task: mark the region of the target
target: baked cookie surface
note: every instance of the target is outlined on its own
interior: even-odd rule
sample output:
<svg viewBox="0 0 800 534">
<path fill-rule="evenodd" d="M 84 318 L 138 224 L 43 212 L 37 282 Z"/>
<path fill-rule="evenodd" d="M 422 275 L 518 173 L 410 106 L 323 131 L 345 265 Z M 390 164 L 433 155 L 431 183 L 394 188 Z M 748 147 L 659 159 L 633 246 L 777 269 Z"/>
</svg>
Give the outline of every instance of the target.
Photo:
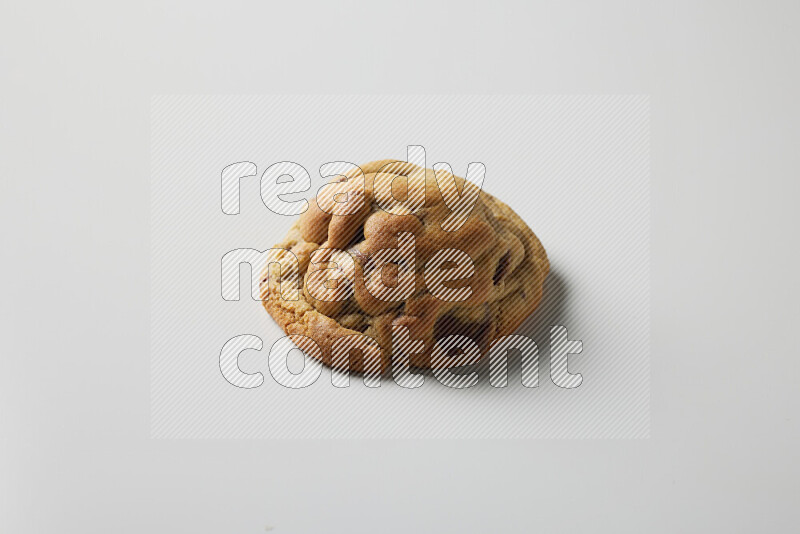
<svg viewBox="0 0 800 534">
<path fill-rule="evenodd" d="M 452 335 L 469 337 L 485 355 L 491 341 L 514 332 L 539 304 L 549 265 L 545 250 L 533 231 L 505 204 L 453 174 L 392 160 L 379 160 L 362 166 L 324 187 L 290 229 L 285 239 L 273 247 L 261 278 L 261 294 L 264 307 L 287 334 L 311 338 L 320 349 L 307 350 L 302 338 L 292 338 L 301 349 L 330 365 L 336 350 L 346 347 L 351 371 L 364 371 L 368 353 L 372 355 L 369 371 L 378 360 L 381 372 L 390 367 L 400 331 L 418 348 L 407 352 L 413 367 L 439 366 L 431 357 L 436 341 Z M 454 209 L 457 202 L 473 195 L 474 208 Z M 370 344 L 359 343 L 358 335 L 369 336 Z M 413 256 L 399 253 L 407 250 L 413 245 Z M 342 345 L 344 338 L 354 343 Z"/>
</svg>

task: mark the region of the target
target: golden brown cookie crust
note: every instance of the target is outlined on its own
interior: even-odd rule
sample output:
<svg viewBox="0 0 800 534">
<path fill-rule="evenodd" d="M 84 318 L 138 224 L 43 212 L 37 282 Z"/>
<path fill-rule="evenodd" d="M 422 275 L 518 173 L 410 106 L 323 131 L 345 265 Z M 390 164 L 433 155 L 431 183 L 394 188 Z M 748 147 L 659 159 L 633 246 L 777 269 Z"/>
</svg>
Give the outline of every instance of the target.
<svg viewBox="0 0 800 534">
<path fill-rule="evenodd" d="M 366 334 L 380 345 L 381 370 L 388 369 L 392 356 L 392 325 L 407 327 L 412 339 L 424 341 L 422 353 L 411 355 L 411 366 L 431 368 L 431 354 L 435 341 L 447 335 L 458 334 L 473 338 L 485 354 L 490 341 L 514 332 L 539 304 L 549 264 L 544 248 L 534 233 L 510 207 L 482 190 L 473 209 L 459 229 L 448 232 L 441 227 L 451 212 L 441 195 L 451 193 L 453 188 L 476 187 L 461 178 L 393 160 L 380 160 L 361 166 L 364 182 L 358 173 L 348 173 L 347 178 L 338 180 L 334 190 L 364 195 L 363 209 L 349 215 L 331 215 L 319 207 L 320 202 L 330 207 L 330 195 L 312 200 L 309 209 L 299 217 L 284 240 L 272 248 L 289 250 L 297 259 L 300 272 L 293 272 L 291 264 L 280 257 L 282 281 L 274 265 L 264 271 L 261 290 L 264 307 L 287 334 L 307 336 L 320 347 L 323 361 L 330 366 L 333 342 L 344 336 Z M 416 256 L 414 293 L 410 297 L 397 301 L 375 298 L 365 286 L 362 275 L 365 262 L 379 250 L 398 247 L 398 232 L 409 232 L 414 235 Z M 467 280 L 451 282 L 448 288 L 470 287 L 471 295 L 466 301 L 452 302 L 434 297 L 425 282 L 423 267 L 441 249 L 458 249 L 467 253 L 474 263 L 474 274 Z M 315 271 L 334 265 L 343 266 L 335 252 L 326 250 L 312 264 L 311 255 L 320 249 L 344 250 L 354 259 L 350 297 L 342 302 L 318 301 L 309 290 Z M 382 195 L 384 209 L 388 192 L 397 179 L 411 183 L 424 183 L 425 201 L 422 209 L 412 214 L 389 214 L 377 204 L 376 195 Z M 357 349 L 351 352 L 350 370 L 364 371 L 364 359 Z M 301 289 L 295 301 L 283 297 L 299 284 Z M 338 263 L 325 265 L 319 258 Z"/>
</svg>

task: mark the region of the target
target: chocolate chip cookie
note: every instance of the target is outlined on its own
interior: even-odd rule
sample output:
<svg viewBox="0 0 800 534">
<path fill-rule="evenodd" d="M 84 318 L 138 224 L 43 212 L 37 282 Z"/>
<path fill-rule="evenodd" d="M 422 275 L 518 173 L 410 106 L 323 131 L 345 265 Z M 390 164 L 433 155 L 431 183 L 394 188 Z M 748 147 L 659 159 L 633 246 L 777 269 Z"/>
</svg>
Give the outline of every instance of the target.
<svg viewBox="0 0 800 534">
<path fill-rule="evenodd" d="M 382 370 L 391 366 L 393 355 L 398 354 L 398 335 L 419 349 L 408 354 L 412 367 L 436 367 L 431 356 L 437 341 L 453 335 L 469 337 L 485 355 L 491 341 L 513 332 L 538 306 L 549 264 L 545 250 L 533 232 L 511 208 L 471 183 L 442 170 L 425 169 L 402 161 L 379 160 L 348 171 L 324 186 L 291 228 L 286 238 L 272 249 L 262 276 L 261 294 L 264 307 L 285 332 L 306 352 L 330 365 L 338 348 L 347 350 L 350 370 L 365 371 L 369 351 Z"/>
</svg>

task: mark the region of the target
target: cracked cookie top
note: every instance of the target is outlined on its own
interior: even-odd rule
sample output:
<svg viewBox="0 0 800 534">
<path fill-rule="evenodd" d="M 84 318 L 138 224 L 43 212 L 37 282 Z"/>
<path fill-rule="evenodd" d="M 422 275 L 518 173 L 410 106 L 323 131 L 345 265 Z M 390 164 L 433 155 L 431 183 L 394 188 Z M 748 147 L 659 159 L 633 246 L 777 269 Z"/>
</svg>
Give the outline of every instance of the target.
<svg viewBox="0 0 800 534">
<path fill-rule="evenodd" d="M 332 345 L 338 337 L 364 333 L 379 344 L 384 367 L 392 357 L 392 327 L 404 326 L 412 339 L 424 342 L 424 350 L 411 356 L 412 366 L 430 367 L 430 353 L 437 339 L 456 334 L 472 338 L 484 352 L 493 338 L 512 333 L 538 304 L 549 265 L 543 246 L 525 223 L 507 206 L 468 181 L 441 170 L 425 169 L 412 164 L 393 160 L 378 160 L 346 172 L 324 187 L 292 227 L 284 241 L 274 246 L 262 280 L 262 298 L 266 309 L 288 334 L 302 334 L 318 343 L 323 361 L 330 363 Z M 350 368 L 361 370 L 361 363 L 355 360 Z M 296 301 L 284 298 L 294 290 Z"/>
</svg>

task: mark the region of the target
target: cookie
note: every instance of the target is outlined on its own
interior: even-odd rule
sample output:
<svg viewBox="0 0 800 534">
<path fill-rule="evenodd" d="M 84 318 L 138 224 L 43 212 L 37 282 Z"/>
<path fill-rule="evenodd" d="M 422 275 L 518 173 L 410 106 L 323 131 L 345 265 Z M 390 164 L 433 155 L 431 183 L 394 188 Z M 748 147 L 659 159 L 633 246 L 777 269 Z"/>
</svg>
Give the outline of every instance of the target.
<svg viewBox="0 0 800 534">
<path fill-rule="evenodd" d="M 301 349 L 330 365 L 343 355 L 349 358 L 349 369 L 359 371 L 391 368 L 393 358 L 406 353 L 413 367 L 439 367 L 435 343 L 455 334 L 471 339 L 485 356 L 492 340 L 513 333 L 539 304 L 549 264 L 545 250 L 533 232 L 511 208 L 466 180 L 440 170 L 435 171 L 399 161 L 379 160 L 351 170 L 324 187 L 290 229 L 285 239 L 273 247 L 261 278 L 261 296 L 264 308 Z"/>
</svg>

